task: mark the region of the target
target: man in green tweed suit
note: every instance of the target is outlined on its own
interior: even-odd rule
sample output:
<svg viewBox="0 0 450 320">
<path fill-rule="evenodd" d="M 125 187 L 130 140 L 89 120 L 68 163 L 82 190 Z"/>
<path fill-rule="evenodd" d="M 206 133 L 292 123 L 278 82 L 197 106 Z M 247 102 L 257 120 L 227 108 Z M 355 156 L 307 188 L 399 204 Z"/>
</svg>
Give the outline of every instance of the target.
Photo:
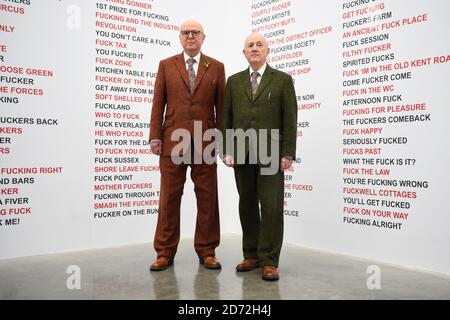
<svg viewBox="0 0 450 320">
<path fill-rule="evenodd" d="M 236 183 L 239 195 L 239 213 L 243 234 L 243 250 L 244 260 L 236 266 L 236 271 L 249 271 L 262 266 L 262 279 L 270 281 L 279 280 L 278 265 L 283 238 L 284 171 L 290 168 L 295 157 L 296 143 L 297 112 L 296 97 L 292 76 L 270 67 L 266 62 L 269 53 L 268 42 L 261 34 L 253 33 L 246 38 L 243 52 L 250 65 L 247 69 L 231 76 L 227 81 L 221 126 L 221 131 L 225 139 L 222 158 L 226 166 L 234 167 Z"/>
</svg>

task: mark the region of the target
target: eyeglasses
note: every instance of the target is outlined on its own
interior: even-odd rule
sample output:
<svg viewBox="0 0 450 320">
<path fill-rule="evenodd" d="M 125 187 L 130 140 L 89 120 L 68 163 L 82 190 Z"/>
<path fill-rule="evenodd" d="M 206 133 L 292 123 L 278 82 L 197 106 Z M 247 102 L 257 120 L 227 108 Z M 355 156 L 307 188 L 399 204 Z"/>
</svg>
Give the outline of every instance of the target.
<svg viewBox="0 0 450 320">
<path fill-rule="evenodd" d="M 189 37 L 189 34 L 193 34 L 191 35 L 195 38 L 197 38 L 202 32 L 198 30 L 184 30 L 180 31 L 180 34 L 185 37 Z"/>
</svg>

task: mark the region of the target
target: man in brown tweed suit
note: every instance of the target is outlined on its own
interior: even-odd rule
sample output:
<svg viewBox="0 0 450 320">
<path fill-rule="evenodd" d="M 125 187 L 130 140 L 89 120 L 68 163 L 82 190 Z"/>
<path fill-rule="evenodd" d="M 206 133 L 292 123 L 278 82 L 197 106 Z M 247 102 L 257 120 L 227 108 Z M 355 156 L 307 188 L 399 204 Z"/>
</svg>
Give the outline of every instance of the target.
<svg viewBox="0 0 450 320">
<path fill-rule="evenodd" d="M 154 241 L 154 247 L 157 253 L 157 260 L 149 267 L 153 272 L 167 269 L 173 263 L 180 237 L 180 206 L 188 165 L 191 169 L 191 177 L 194 184 L 197 203 L 197 217 L 194 244 L 200 263 L 208 269 L 220 269 L 221 265 L 215 256 L 215 248 L 219 245 L 220 239 L 219 213 L 217 191 L 217 169 L 216 162 L 194 161 L 194 157 L 202 154 L 209 141 L 193 143 L 194 138 L 184 139 L 181 144 L 176 137 L 177 132 L 189 133 L 190 137 L 194 137 L 194 131 L 202 136 L 206 130 L 215 128 L 219 125 L 225 89 L 225 71 L 222 63 L 200 52 L 205 36 L 202 25 L 196 21 L 190 20 L 182 23 L 179 38 L 184 51 L 160 62 L 156 80 L 151 117 L 150 139 L 152 152 L 160 157 L 161 184 L 159 213 Z M 173 161 L 181 154 L 186 161 Z"/>
</svg>

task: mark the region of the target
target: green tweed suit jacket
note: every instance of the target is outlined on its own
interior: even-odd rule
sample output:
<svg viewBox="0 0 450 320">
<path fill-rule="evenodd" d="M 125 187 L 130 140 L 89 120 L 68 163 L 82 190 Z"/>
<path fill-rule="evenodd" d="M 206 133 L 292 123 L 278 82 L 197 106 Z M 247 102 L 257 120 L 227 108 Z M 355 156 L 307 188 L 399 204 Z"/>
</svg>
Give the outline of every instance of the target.
<svg viewBox="0 0 450 320">
<path fill-rule="evenodd" d="M 229 77 L 227 83 L 221 124 L 220 129 L 225 140 L 221 150 L 223 154 L 232 155 L 237 165 L 241 164 L 238 159 L 246 158 L 249 152 L 249 138 L 239 147 L 239 138 L 228 129 L 242 129 L 245 133 L 249 129 L 255 129 L 257 142 L 251 150 L 255 150 L 257 164 L 264 166 L 270 166 L 270 159 L 260 156 L 265 154 L 271 158 L 272 143 L 278 143 L 278 158 L 287 156 L 295 159 L 297 123 L 297 109 L 296 96 L 292 77 L 267 65 L 254 97 L 252 98 L 250 73 L 248 68 Z M 229 144 L 234 141 L 234 148 Z M 265 130 L 268 135 L 263 135 Z M 278 129 L 278 133 L 272 129 Z"/>
</svg>

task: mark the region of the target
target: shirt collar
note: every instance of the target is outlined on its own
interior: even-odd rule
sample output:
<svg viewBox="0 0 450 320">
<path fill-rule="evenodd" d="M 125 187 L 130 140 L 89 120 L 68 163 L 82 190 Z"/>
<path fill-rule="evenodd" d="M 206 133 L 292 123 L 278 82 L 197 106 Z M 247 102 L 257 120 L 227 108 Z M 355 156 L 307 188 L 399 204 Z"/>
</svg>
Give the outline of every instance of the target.
<svg viewBox="0 0 450 320">
<path fill-rule="evenodd" d="M 201 52 L 200 51 L 197 55 L 193 57 L 191 57 L 195 59 L 196 63 L 199 63 L 201 56 Z M 190 57 L 191 58 L 187 53 L 183 51 L 183 54 L 185 63 L 187 63 L 187 61 Z"/>
<path fill-rule="evenodd" d="M 256 70 L 262 78 L 262 76 L 267 66 L 267 63 L 264 63 L 264 64 L 260 69 Z M 251 77 L 251 74 L 255 71 L 250 67 L 249 66 L 249 71 Z"/>
</svg>

